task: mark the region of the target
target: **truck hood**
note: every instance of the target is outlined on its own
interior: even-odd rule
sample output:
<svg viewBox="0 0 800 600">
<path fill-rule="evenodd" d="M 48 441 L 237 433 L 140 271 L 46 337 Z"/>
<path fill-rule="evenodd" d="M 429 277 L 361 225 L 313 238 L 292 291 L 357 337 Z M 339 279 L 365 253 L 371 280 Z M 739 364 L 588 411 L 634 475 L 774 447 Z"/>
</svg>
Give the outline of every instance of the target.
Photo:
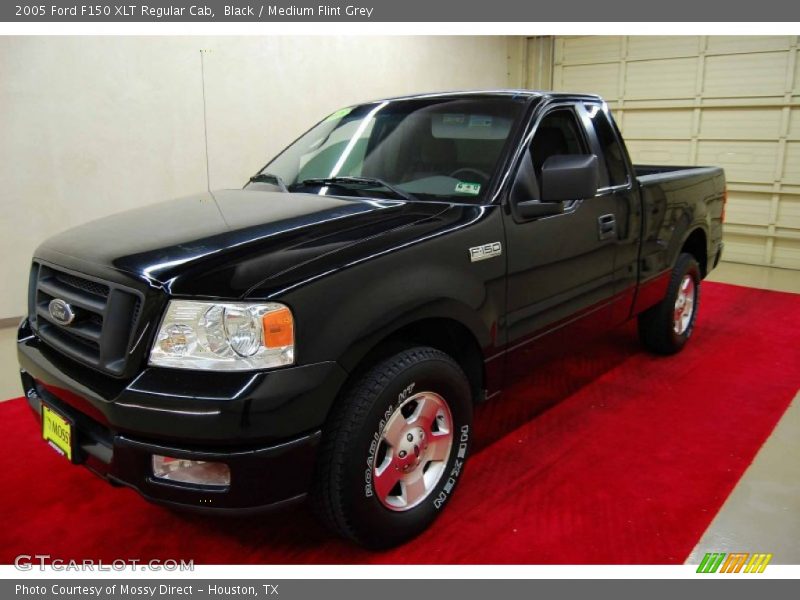
<svg viewBox="0 0 800 600">
<path fill-rule="evenodd" d="M 260 282 L 272 276 L 310 265 L 317 260 L 363 241 L 431 217 L 446 209 L 447 205 L 427 203 L 245 190 L 223 190 L 155 204 L 110 216 L 73 228 L 47 240 L 36 252 L 37 257 L 89 274 L 101 276 L 110 269 L 132 275 L 172 294 L 217 297 L 239 297 Z"/>
</svg>

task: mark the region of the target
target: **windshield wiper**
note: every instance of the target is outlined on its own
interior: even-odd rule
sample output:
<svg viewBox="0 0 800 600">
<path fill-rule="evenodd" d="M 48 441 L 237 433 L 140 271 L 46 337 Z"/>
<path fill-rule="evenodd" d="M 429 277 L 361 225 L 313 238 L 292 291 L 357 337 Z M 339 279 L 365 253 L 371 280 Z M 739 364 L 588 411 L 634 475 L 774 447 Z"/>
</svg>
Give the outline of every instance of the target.
<svg viewBox="0 0 800 600">
<path fill-rule="evenodd" d="M 285 183 L 281 177 L 275 174 L 263 172 L 250 177 L 249 182 L 254 183 L 263 182 L 275 184 L 282 192 L 289 193 L 289 191 Z"/>
<path fill-rule="evenodd" d="M 381 179 L 368 177 L 343 177 L 313 178 L 306 179 L 295 185 L 302 185 L 341 186 L 356 185 L 364 187 L 381 187 L 389 191 L 398 197 L 407 200 L 412 201 L 417 200 L 413 195 Z"/>
</svg>

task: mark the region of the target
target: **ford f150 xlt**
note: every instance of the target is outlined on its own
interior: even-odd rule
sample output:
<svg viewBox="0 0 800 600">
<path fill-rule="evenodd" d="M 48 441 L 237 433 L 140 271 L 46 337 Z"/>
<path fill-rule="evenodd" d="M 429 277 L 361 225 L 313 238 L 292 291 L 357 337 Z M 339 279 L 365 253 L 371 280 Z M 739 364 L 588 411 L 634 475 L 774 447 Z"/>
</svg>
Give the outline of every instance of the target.
<svg viewBox="0 0 800 600">
<path fill-rule="evenodd" d="M 678 352 L 692 335 L 702 280 L 719 261 L 726 186 L 721 168 L 633 166 L 606 104 L 597 96 L 517 91 L 489 91 L 423 95 L 372 102 L 334 112 L 296 140 L 238 190 L 220 191 L 148 206 L 88 223 L 49 239 L 36 250 L 30 276 L 29 313 L 18 330 L 18 353 L 26 398 L 41 420 L 43 438 L 68 459 L 161 504 L 224 512 L 247 512 L 310 498 L 322 520 L 339 533 L 371 548 L 396 544 L 421 532 L 448 502 L 468 460 L 474 404 L 500 393 L 516 375 L 538 368 L 528 358 L 530 348 L 601 331 L 637 316 L 643 346 L 662 355 Z"/>
</svg>

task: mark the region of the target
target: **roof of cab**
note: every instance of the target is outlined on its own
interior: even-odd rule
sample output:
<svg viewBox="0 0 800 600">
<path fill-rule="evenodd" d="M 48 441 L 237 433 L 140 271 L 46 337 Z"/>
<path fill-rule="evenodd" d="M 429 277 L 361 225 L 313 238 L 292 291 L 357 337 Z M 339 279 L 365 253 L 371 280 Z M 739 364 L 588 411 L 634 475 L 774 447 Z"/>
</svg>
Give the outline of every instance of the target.
<svg viewBox="0 0 800 600">
<path fill-rule="evenodd" d="M 543 90 L 513 89 L 489 89 L 485 90 L 470 90 L 435 92 L 414 94 L 378 99 L 372 102 L 407 100 L 434 98 L 453 98 L 477 96 L 503 96 L 533 98 L 574 98 L 579 99 L 602 100 L 600 96 L 593 94 L 560 92 Z"/>
</svg>

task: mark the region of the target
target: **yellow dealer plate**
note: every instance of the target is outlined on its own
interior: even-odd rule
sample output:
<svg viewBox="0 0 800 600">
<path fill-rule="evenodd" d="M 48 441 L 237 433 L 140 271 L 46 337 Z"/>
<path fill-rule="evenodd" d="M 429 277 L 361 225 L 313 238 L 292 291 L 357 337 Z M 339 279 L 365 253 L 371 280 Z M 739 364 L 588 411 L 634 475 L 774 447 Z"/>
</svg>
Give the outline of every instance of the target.
<svg viewBox="0 0 800 600">
<path fill-rule="evenodd" d="M 57 451 L 71 461 L 72 459 L 72 427 L 69 421 L 46 405 L 42 403 L 42 426 L 43 438 Z"/>
</svg>

